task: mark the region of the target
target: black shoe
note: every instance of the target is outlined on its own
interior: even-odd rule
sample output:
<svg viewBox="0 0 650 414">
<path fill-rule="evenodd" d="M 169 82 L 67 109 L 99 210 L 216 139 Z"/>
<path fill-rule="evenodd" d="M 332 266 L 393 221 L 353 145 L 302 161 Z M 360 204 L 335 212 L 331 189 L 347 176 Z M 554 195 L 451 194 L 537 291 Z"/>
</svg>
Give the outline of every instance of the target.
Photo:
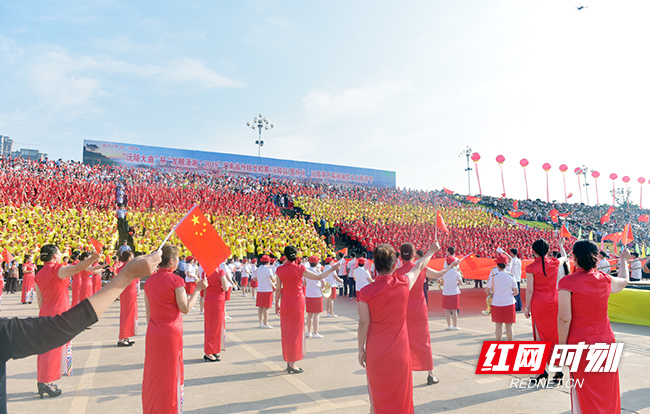
<svg viewBox="0 0 650 414">
<path fill-rule="evenodd" d="M 214 354 L 210 355 L 216 358 L 214 359 L 209 358 L 206 354 L 203 358 L 205 362 L 218 362 L 220 361 L 219 357 Z"/>
<path fill-rule="evenodd" d="M 429 375 L 428 374 L 427 381 L 427 385 L 433 385 L 439 383 L 439 378 L 438 380 L 435 376 Z"/>
<path fill-rule="evenodd" d="M 43 394 L 47 392 L 48 396 L 53 398 L 61 395 L 62 391 L 62 390 L 59 389 L 57 385 L 53 384 L 48 385 L 48 384 L 37 382 L 38 393 L 39 393 L 41 399 L 43 398 Z"/>
<path fill-rule="evenodd" d="M 540 374 L 535 377 L 531 377 L 530 380 L 531 382 L 535 381 L 535 384 L 537 384 L 543 379 L 548 380 L 548 372 L 545 371 L 541 374 Z"/>
<path fill-rule="evenodd" d="M 550 380 L 550 384 L 555 385 L 562 385 L 563 379 L 563 372 L 557 372 L 553 377 L 551 381 Z"/>
<path fill-rule="evenodd" d="M 293 368 L 289 366 L 287 368 L 287 372 L 290 374 L 297 374 L 302 373 L 305 371 L 301 368 Z"/>
<path fill-rule="evenodd" d="M 127 340 L 122 340 L 124 341 L 118 341 L 117 344 L 118 347 L 129 347 L 133 345 L 135 343 Z"/>
</svg>

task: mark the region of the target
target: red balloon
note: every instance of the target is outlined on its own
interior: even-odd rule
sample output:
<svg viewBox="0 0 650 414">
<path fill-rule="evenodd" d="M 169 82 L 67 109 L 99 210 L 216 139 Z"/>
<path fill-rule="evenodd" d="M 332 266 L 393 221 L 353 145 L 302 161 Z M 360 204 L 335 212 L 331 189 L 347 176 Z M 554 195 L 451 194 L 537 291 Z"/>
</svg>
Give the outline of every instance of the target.
<svg viewBox="0 0 650 414">
<path fill-rule="evenodd" d="M 630 177 L 628 176 L 624 176 L 622 179 L 622 180 L 624 183 L 628 183 L 630 181 Z"/>
<path fill-rule="evenodd" d="M 579 167 L 578 167 L 574 169 L 574 173 L 577 174 L 582 174 L 582 169 Z"/>
<path fill-rule="evenodd" d="M 474 152 L 471 156 L 472 161 L 477 162 L 479 161 L 481 157 L 478 152 Z"/>
<path fill-rule="evenodd" d="M 529 162 L 527 159 L 524 158 L 520 160 L 520 164 L 523 168 L 524 167 L 528 166 Z"/>
<path fill-rule="evenodd" d="M 562 172 L 566 172 L 568 169 L 567 165 L 565 164 L 563 164 L 559 166 L 560 171 Z"/>
<path fill-rule="evenodd" d="M 501 164 L 502 163 L 505 161 L 505 157 L 503 155 L 499 155 L 496 157 L 496 161 Z"/>
<path fill-rule="evenodd" d="M 641 177 L 639 179 L 638 177 L 638 181 L 640 184 L 644 184 L 646 180 L 645 178 Z"/>
<path fill-rule="evenodd" d="M 613 180 L 616 180 L 618 177 L 616 173 L 611 173 L 613 174 L 610 174 L 609 178 Z"/>
<path fill-rule="evenodd" d="M 543 164 L 543 168 L 545 171 L 549 171 L 551 168 L 551 164 L 549 163 L 545 163 Z"/>
<path fill-rule="evenodd" d="M 597 171 L 592 171 L 592 174 L 591 174 L 593 178 L 598 178 L 600 175 L 601 174 Z"/>
</svg>

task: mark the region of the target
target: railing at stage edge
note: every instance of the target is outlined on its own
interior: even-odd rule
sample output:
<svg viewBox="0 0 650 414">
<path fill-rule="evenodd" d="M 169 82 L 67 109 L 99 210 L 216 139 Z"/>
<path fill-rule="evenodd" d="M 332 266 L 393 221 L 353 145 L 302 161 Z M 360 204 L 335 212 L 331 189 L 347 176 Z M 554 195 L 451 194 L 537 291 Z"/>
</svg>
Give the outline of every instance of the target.
<svg viewBox="0 0 650 414">
<path fill-rule="evenodd" d="M 395 187 L 396 172 L 390 171 L 316 163 L 220 153 L 167 148 L 88 140 L 84 140 L 83 162 L 87 164 L 115 164 L 132 167 L 142 167 L 178 169 L 200 172 L 229 172 L 259 176 L 272 176 L 300 180 L 314 180 L 343 183 L 349 183 L 380 187 Z"/>
</svg>

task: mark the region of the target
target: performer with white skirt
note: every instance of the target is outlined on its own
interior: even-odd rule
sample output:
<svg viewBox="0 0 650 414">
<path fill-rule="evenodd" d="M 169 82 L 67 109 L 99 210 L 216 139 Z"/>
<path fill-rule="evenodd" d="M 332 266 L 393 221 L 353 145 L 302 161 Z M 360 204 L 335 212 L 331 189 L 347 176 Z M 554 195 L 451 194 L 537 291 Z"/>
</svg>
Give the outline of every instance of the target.
<svg viewBox="0 0 650 414">
<path fill-rule="evenodd" d="M 337 284 L 339 283 L 343 284 L 343 280 L 337 276 L 335 271 L 323 280 L 328 283 L 331 288 L 331 295 L 325 298 L 327 317 L 335 317 L 339 316 L 334 313 L 334 300 L 337 295 Z M 331 265 L 333 258 L 328 256 L 325 260 L 325 265 L 322 271 L 327 271 L 332 267 Z"/>
</svg>

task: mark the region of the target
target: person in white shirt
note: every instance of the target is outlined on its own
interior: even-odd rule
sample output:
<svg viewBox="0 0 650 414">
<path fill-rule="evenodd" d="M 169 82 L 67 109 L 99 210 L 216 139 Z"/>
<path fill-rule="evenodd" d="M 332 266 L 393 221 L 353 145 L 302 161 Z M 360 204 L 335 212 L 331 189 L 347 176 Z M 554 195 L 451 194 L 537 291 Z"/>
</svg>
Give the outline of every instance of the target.
<svg viewBox="0 0 650 414">
<path fill-rule="evenodd" d="M 608 257 L 607 253 L 601 250 L 600 252 L 599 250 L 598 257 L 597 270 L 601 271 L 609 275 L 611 271 L 611 266 L 607 259 Z"/>
<path fill-rule="evenodd" d="M 338 262 L 340 266 L 338 273 L 339 278 L 342 280 L 342 284 L 339 289 L 339 296 L 343 297 L 347 295 L 348 293 L 347 271 L 346 262 L 342 253 L 339 253 L 339 260 Z"/>
<path fill-rule="evenodd" d="M 497 342 L 502 340 L 503 324 L 505 324 L 506 335 L 509 342 L 513 340 L 513 333 L 512 326 L 516 321 L 515 296 L 518 292 L 517 283 L 513 274 L 505 271 L 507 263 L 509 262 L 508 256 L 504 254 L 499 254 L 496 259 L 497 266 L 499 271 L 488 279 L 487 288 L 492 296 L 491 318 L 495 325 L 495 333 Z"/>
<path fill-rule="evenodd" d="M 347 263 L 348 285 L 349 292 L 348 297 L 350 299 L 356 298 L 356 292 L 355 281 L 353 275 L 354 270 L 358 267 L 354 252 L 350 255 L 353 258 Z"/>
<path fill-rule="evenodd" d="M 330 296 L 325 298 L 327 317 L 338 317 L 334 313 L 333 304 L 337 294 L 337 283 L 342 283 L 342 279 L 337 276 L 335 271 L 323 280 L 330 284 L 331 292 Z M 330 269 L 333 258 L 328 256 L 325 260 L 325 265 L 323 269 L 324 272 Z"/>
<path fill-rule="evenodd" d="M 461 330 L 458 326 L 458 314 L 460 299 L 460 289 L 459 287 L 462 283 L 462 276 L 458 269 L 457 270 L 458 265 L 453 265 L 456 260 L 453 256 L 449 256 L 446 258 L 445 269 L 452 266 L 442 277 L 443 284 L 442 297 L 442 307 L 445 311 L 446 320 L 448 326 L 445 330 Z"/>
<path fill-rule="evenodd" d="M 319 317 L 323 310 L 323 300 L 321 286 L 321 280 L 314 280 L 307 278 L 303 278 L 306 285 L 305 294 L 307 318 L 307 329 L 306 338 L 324 338 L 318 331 Z M 319 274 L 322 273 L 318 270 L 319 258 L 316 256 L 311 256 L 308 260 L 311 270 Z"/>
<path fill-rule="evenodd" d="M 259 327 L 269 329 L 273 327 L 268 322 L 268 310 L 272 307 L 273 297 L 273 293 L 275 286 L 275 276 L 271 266 L 269 266 L 270 258 L 268 255 L 263 255 L 260 259 L 260 266 L 257 268 L 253 278 L 258 283 L 258 292 L 256 300 L 256 305 L 258 309 Z"/>
<path fill-rule="evenodd" d="M 193 256 L 189 256 L 186 260 L 185 272 L 186 292 L 189 299 L 194 292 L 196 287 L 196 283 L 198 282 L 198 270 L 195 264 L 196 262 Z"/>
<path fill-rule="evenodd" d="M 249 288 L 251 294 L 254 299 L 256 298 L 256 290 L 258 286 L 258 282 L 257 281 L 253 276 L 255 275 L 257 268 L 257 260 L 258 259 L 254 258 L 250 261 L 249 268 L 249 273 L 250 277 Z"/>
<path fill-rule="evenodd" d="M 352 276 L 355 282 L 355 297 L 357 297 L 358 302 L 358 292 L 366 286 L 374 281 L 369 271 L 365 269 L 366 259 L 362 257 L 357 261 L 358 267 L 353 271 Z"/>
<path fill-rule="evenodd" d="M 228 282 L 228 286 L 229 288 L 225 295 L 226 302 L 230 300 L 231 295 L 231 291 L 235 284 L 232 271 L 230 266 L 226 263 L 232 259 L 227 259 L 227 261 L 221 263 L 219 267 L 226 273 L 226 278 Z M 227 309 L 224 310 L 226 320 L 233 319 L 227 313 Z"/>
<path fill-rule="evenodd" d="M 642 278 L 642 265 L 640 260 L 638 260 L 639 256 L 638 252 L 631 252 L 632 260 L 630 263 L 630 281 L 640 281 Z"/>
<path fill-rule="evenodd" d="M 521 281 L 521 276 L 522 268 L 521 261 L 518 256 L 518 251 L 515 247 L 510 249 L 511 256 L 509 266 L 510 269 L 508 270 L 515 278 L 517 285 L 518 292 L 515 298 L 515 304 L 516 312 L 520 312 L 522 309 L 522 304 L 520 291 Z"/>
<path fill-rule="evenodd" d="M 250 266 L 247 259 L 243 258 L 240 266 L 241 272 L 241 280 L 240 284 L 242 288 L 242 296 L 244 297 L 248 296 L 245 294 L 250 291 L 249 285 L 250 283 Z"/>
</svg>

